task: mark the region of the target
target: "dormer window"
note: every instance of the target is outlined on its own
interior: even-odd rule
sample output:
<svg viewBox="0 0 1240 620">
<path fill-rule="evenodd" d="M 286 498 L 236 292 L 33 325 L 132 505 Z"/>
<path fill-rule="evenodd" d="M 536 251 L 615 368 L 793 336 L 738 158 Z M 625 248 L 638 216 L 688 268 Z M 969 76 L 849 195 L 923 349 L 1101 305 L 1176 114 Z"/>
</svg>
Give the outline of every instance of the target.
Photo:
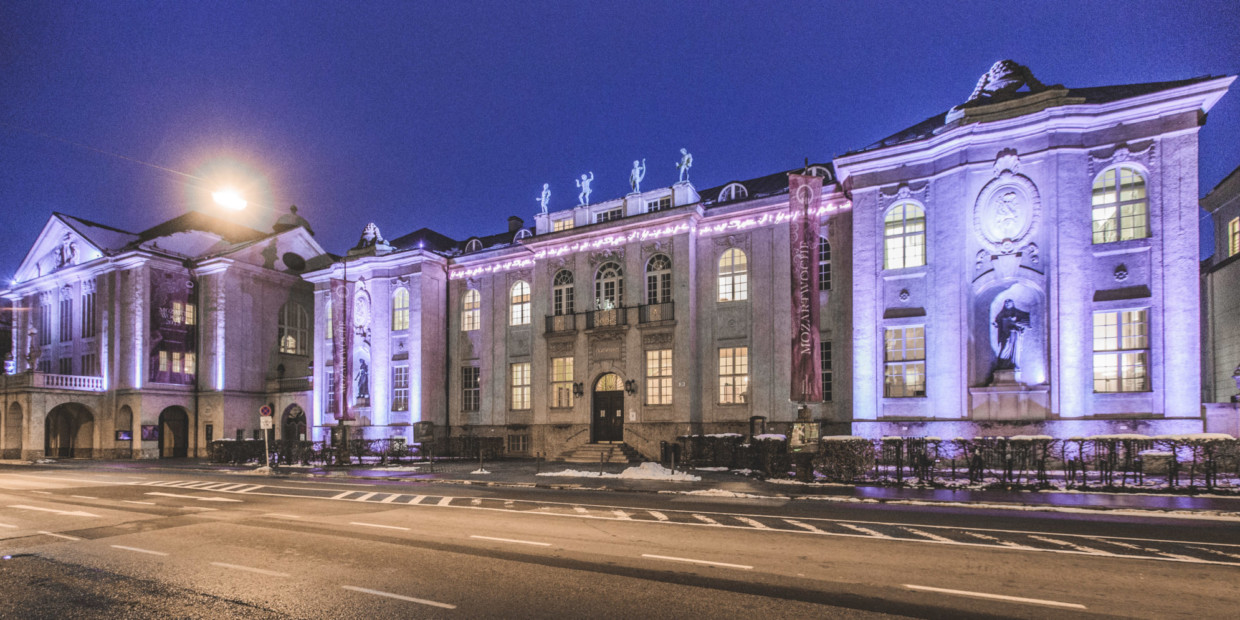
<svg viewBox="0 0 1240 620">
<path fill-rule="evenodd" d="M 830 170 L 825 166 L 815 165 L 807 168 L 806 173 L 811 176 L 820 177 L 824 179 L 824 183 L 832 181 L 832 175 Z"/>
<path fill-rule="evenodd" d="M 472 239 L 468 241 L 465 247 L 465 253 L 471 253 L 479 251 L 483 249 L 483 245 L 481 241 L 477 239 Z"/>
<path fill-rule="evenodd" d="M 532 236 L 532 234 L 529 229 L 523 229 L 525 228 L 519 230 L 516 234 L 514 238 L 514 243 L 519 242 L 520 240 L 528 238 Z"/>
<path fill-rule="evenodd" d="M 646 212 L 651 213 L 666 210 L 672 208 L 672 199 L 670 195 L 662 198 L 646 202 Z"/>
<path fill-rule="evenodd" d="M 556 232 L 564 230 L 568 230 L 574 228 L 574 221 L 572 217 L 567 217 L 552 221 L 553 232 Z"/>
<path fill-rule="evenodd" d="M 744 185 L 738 182 L 734 182 L 729 184 L 722 189 L 719 195 L 718 202 L 722 203 L 747 198 L 748 192 Z"/>
<path fill-rule="evenodd" d="M 595 215 L 595 222 L 600 223 L 620 219 L 623 215 L 623 209 L 618 207 L 600 212 Z"/>
</svg>

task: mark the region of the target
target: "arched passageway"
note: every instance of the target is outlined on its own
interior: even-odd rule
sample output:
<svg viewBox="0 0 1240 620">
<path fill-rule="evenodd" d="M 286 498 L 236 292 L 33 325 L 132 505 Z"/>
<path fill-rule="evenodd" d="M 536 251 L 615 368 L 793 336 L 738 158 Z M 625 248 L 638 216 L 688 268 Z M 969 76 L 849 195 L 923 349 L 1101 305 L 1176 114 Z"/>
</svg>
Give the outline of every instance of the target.
<svg viewBox="0 0 1240 620">
<path fill-rule="evenodd" d="M 45 456 L 53 458 L 91 458 L 94 454 L 94 416 L 86 406 L 79 403 L 65 403 L 55 407 L 48 413 L 45 423 Z"/>
<path fill-rule="evenodd" d="M 161 413 L 159 419 L 159 452 L 160 458 L 184 458 L 188 456 L 189 433 L 188 416 L 184 408 L 173 406 L 164 409 Z"/>
<path fill-rule="evenodd" d="M 302 441 L 306 440 L 307 426 L 305 412 L 298 404 L 291 404 L 285 410 L 282 415 L 281 422 L 281 439 L 286 440 L 295 440 Z"/>
<path fill-rule="evenodd" d="M 19 403 L 14 402 L 9 405 L 4 421 L 4 439 L 3 446 L 0 446 L 0 458 L 11 459 L 17 459 L 21 458 L 23 424 L 23 409 Z"/>
</svg>

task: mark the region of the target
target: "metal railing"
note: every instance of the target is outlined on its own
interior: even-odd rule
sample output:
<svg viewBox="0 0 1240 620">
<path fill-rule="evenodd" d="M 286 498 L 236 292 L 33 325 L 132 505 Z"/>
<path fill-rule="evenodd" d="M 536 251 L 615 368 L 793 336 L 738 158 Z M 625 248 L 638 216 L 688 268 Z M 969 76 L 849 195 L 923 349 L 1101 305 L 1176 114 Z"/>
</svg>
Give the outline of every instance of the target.
<svg viewBox="0 0 1240 620">
<path fill-rule="evenodd" d="M 628 324 L 626 307 L 603 310 L 595 310 L 587 313 L 587 329 L 593 329 L 599 327 L 614 327 L 623 326 Z"/>
<path fill-rule="evenodd" d="M 665 303 L 644 305 L 640 307 L 639 319 L 641 323 L 648 323 L 674 320 L 674 305 L 671 301 Z"/>
<path fill-rule="evenodd" d="M 546 332 L 549 333 L 575 331 L 576 327 L 575 314 L 564 314 L 560 315 L 546 316 Z"/>
</svg>

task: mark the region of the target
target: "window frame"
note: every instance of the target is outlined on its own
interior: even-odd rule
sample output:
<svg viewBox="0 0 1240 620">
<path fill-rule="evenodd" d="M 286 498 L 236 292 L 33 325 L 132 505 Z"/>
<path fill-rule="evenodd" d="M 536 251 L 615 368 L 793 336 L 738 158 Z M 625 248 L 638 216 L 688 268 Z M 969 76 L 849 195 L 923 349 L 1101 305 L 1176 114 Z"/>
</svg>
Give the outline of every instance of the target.
<svg viewBox="0 0 1240 620">
<path fill-rule="evenodd" d="M 624 276 L 623 267 L 619 262 L 609 260 L 600 265 L 595 271 L 594 283 L 595 303 L 594 301 L 595 310 L 609 310 L 623 307 L 624 291 Z M 613 271 L 614 273 L 609 275 L 604 272 Z M 610 294 L 608 290 L 609 285 L 611 289 Z"/>
<path fill-rule="evenodd" d="M 509 326 L 525 326 L 530 325 L 532 319 L 531 314 L 531 288 L 528 282 L 518 279 L 509 289 Z"/>
<path fill-rule="evenodd" d="M 567 269 L 560 269 L 553 275 L 553 297 L 552 302 L 553 315 L 558 316 L 574 314 L 575 277 L 572 271 Z"/>
<path fill-rule="evenodd" d="M 883 358 L 883 398 L 925 398 L 927 389 L 926 384 L 926 336 L 924 323 L 911 325 L 890 325 L 883 328 L 884 353 Z M 899 332 L 899 348 L 893 348 L 891 335 L 895 332 Z M 914 346 L 909 340 L 920 340 L 920 346 Z M 910 338 L 910 330 L 919 330 Z"/>
<path fill-rule="evenodd" d="M 820 377 L 822 385 L 823 402 L 831 402 L 833 399 L 833 379 L 832 356 L 832 340 L 820 339 Z"/>
<path fill-rule="evenodd" d="M 461 330 L 467 332 L 472 331 L 476 331 L 480 329 L 480 320 L 481 298 L 480 293 L 477 289 L 469 288 L 462 296 L 461 323 Z"/>
<path fill-rule="evenodd" d="M 645 351 L 645 382 L 646 386 L 645 405 L 650 406 L 668 406 L 673 405 L 674 354 L 672 349 L 650 349 Z"/>
<path fill-rule="evenodd" d="M 569 356 L 551 358 L 550 368 L 551 400 L 550 407 L 560 409 L 571 409 L 575 404 L 575 398 L 573 392 L 574 368 L 574 356 Z"/>
<path fill-rule="evenodd" d="M 748 393 L 750 385 L 748 345 L 736 347 L 718 347 L 717 368 L 718 387 L 717 394 L 717 403 L 721 405 L 743 405 L 748 403 Z"/>
<path fill-rule="evenodd" d="M 818 250 L 818 292 L 830 291 L 831 287 L 831 246 L 826 234 L 819 235 Z"/>
<path fill-rule="evenodd" d="M 394 331 L 403 331 L 408 330 L 410 319 L 410 294 L 409 289 L 403 286 L 398 286 L 394 291 L 392 297 L 392 324 L 391 329 Z"/>
<path fill-rule="evenodd" d="M 288 301 L 281 307 L 278 319 L 278 345 L 280 354 L 304 356 L 308 355 L 309 347 L 308 337 L 309 327 L 309 315 L 301 304 L 295 301 Z"/>
<path fill-rule="evenodd" d="M 461 366 L 461 412 L 475 412 L 480 411 L 481 392 L 480 367 L 473 365 Z"/>
<path fill-rule="evenodd" d="M 410 393 L 409 365 L 404 364 L 392 366 L 392 397 L 390 410 L 404 412 L 409 411 L 410 407 L 409 399 Z"/>
<path fill-rule="evenodd" d="M 1097 394 L 1121 394 L 1152 392 L 1150 315 L 1148 307 L 1098 310 L 1092 313 L 1092 370 L 1093 392 Z M 1116 320 L 1113 324 L 1104 323 L 1101 327 L 1111 326 L 1115 329 L 1112 335 L 1099 336 L 1099 317 L 1112 317 Z M 1099 377 L 1100 372 L 1108 368 L 1113 369 L 1114 377 Z M 1140 313 L 1140 321 L 1129 321 L 1129 315 Z M 1110 358 L 1111 362 L 1100 367 L 1098 360 Z M 1107 382 L 1114 382 L 1114 389 L 1108 389 Z M 1103 381 L 1103 389 L 1099 389 L 1099 380 Z M 1134 333 L 1126 333 L 1131 325 Z M 1108 341 L 1114 341 L 1113 347 L 1108 345 Z M 1137 376 L 1128 376 L 1135 371 Z M 1098 348 L 1101 340 L 1103 348 Z M 1141 382 L 1130 384 L 1133 380 Z"/>
<path fill-rule="evenodd" d="M 532 409 L 531 397 L 532 383 L 531 362 L 514 362 L 509 364 L 510 391 L 509 408 L 514 411 L 523 411 Z"/>
<path fill-rule="evenodd" d="M 928 219 L 925 207 L 921 203 L 911 200 L 899 200 L 884 211 L 881 224 L 883 244 L 883 270 L 909 269 L 923 267 L 928 264 L 928 248 L 926 242 Z M 914 217 L 909 216 L 909 208 L 916 209 L 919 215 Z M 892 218 L 899 211 L 899 218 Z M 894 254 L 898 249 L 899 255 Z"/>
<path fill-rule="evenodd" d="M 663 253 L 652 255 L 646 262 L 646 304 L 652 305 L 672 302 L 672 280 L 673 272 L 671 258 Z M 663 263 L 656 266 L 655 261 L 661 259 Z"/>
<path fill-rule="evenodd" d="M 1147 171 L 1129 162 L 1107 167 L 1094 177 L 1090 190 L 1091 240 L 1092 245 L 1100 245 L 1144 239 L 1152 236 L 1150 212 L 1150 190 Z M 1124 171 L 1130 171 L 1139 181 L 1140 198 L 1123 199 L 1124 191 L 1134 191 L 1133 189 L 1125 190 Z M 1130 214 L 1124 216 L 1124 209 L 1138 207 L 1142 210 L 1140 215 Z M 1140 226 L 1125 226 L 1125 219 L 1131 221 L 1135 218 L 1141 218 Z M 1114 196 L 1114 201 L 1106 201 L 1105 195 L 1109 192 Z M 1099 211 L 1113 210 L 1112 214 L 1100 216 Z M 1106 184 L 1108 175 L 1112 175 L 1114 183 L 1110 185 Z M 1144 234 L 1135 235 L 1125 231 L 1139 231 Z M 1099 229 L 1099 222 L 1111 224 Z M 1114 233 L 1115 239 L 1107 239 L 1108 233 Z M 1103 202 L 1099 202 L 1099 193 L 1104 195 Z M 1135 184 L 1128 185 L 1135 188 Z"/>
<path fill-rule="evenodd" d="M 748 256 L 742 248 L 731 247 L 722 252 L 717 262 L 717 282 L 718 290 L 717 301 L 721 303 L 742 302 L 748 300 Z"/>
<path fill-rule="evenodd" d="M 1228 243 L 1228 257 L 1240 254 L 1240 217 L 1236 217 L 1231 219 L 1228 223 L 1227 239 Z"/>
</svg>

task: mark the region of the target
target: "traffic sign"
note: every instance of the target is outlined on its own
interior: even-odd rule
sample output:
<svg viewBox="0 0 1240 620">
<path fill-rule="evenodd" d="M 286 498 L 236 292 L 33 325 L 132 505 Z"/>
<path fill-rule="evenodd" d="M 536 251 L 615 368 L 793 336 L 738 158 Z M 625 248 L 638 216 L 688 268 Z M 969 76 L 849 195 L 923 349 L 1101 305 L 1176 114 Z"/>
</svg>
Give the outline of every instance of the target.
<svg viewBox="0 0 1240 620">
<path fill-rule="evenodd" d="M 260 429 L 265 430 L 273 428 L 273 419 L 270 415 L 265 415 L 260 418 Z"/>
<path fill-rule="evenodd" d="M 259 408 L 259 412 L 261 416 L 265 417 L 269 417 L 273 415 L 273 409 L 269 406 L 265 405 Z"/>
</svg>

